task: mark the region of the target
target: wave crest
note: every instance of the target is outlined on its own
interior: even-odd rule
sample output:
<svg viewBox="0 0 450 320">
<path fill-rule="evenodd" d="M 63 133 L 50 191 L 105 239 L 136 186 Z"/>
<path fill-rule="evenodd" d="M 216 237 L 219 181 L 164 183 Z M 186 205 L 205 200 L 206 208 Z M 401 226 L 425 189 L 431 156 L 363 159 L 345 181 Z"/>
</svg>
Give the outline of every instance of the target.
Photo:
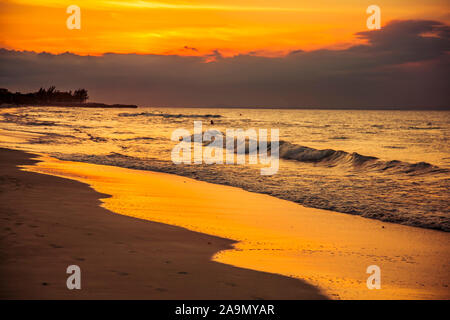
<svg viewBox="0 0 450 320">
<path fill-rule="evenodd" d="M 426 162 L 410 163 L 397 160 L 385 161 L 373 156 L 366 156 L 355 152 L 351 153 L 345 151 L 330 149 L 325 149 L 321 150 L 295 144 L 284 141 L 280 141 L 280 158 L 288 160 L 294 160 L 302 162 L 307 162 L 329 166 L 345 166 L 360 169 L 375 171 L 394 173 L 417 174 L 440 173 L 449 171 Z"/>
</svg>

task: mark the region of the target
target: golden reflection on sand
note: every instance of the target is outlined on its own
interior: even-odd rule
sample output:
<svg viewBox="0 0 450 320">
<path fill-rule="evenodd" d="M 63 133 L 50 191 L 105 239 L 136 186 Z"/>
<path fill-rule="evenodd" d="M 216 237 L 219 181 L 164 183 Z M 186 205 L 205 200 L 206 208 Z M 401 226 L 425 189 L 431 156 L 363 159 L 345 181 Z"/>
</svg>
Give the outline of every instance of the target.
<svg viewBox="0 0 450 320">
<path fill-rule="evenodd" d="M 217 253 L 212 259 L 219 262 L 246 268 L 301 278 L 319 287 L 332 298 L 349 299 L 450 299 L 449 278 L 450 238 L 448 233 L 399 225 L 328 211 L 303 207 L 297 204 L 265 195 L 247 192 L 237 188 L 212 184 L 174 175 L 83 163 L 60 161 L 43 155 L 39 164 L 27 166 L 26 170 L 77 180 L 91 185 L 97 191 L 112 196 L 102 200 L 104 207 L 116 213 L 183 227 L 192 230 L 238 241 L 233 249 Z M 366 269 L 369 265 L 378 265 L 381 269 L 381 290 L 369 290 L 366 285 L 367 278 Z"/>
</svg>

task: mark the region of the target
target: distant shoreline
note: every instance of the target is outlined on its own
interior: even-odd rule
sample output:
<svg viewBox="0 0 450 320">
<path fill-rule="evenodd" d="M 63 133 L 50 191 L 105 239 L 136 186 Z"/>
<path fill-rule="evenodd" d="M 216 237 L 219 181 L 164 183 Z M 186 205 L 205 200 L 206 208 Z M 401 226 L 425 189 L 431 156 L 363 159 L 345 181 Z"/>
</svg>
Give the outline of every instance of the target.
<svg viewBox="0 0 450 320">
<path fill-rule="evenodd" d="M 7 108 L 30 107 L 59 107 L 82 108 L 131 108 L 135 109 L 139 107 L 137 105 L 119 104 L 109 104 L 93 102 L 85 103 L 76 103 L 70 102 L 68 103 L 62 102 L 58 103 L 54 103 L 36 104 L 0 104 L 0 108 Z"/>
</svg>

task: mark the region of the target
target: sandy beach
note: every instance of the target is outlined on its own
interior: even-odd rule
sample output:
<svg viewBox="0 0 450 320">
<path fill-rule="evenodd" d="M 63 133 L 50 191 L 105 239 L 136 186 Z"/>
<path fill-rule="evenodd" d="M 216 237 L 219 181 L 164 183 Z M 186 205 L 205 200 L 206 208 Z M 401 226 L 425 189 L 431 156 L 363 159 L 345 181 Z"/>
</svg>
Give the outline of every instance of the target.
<svg viewBox="0 0 450 320">
<path fill-rule="evenodd" d="M 2 221 L 2 235 L 0 245 L 0 298 L 5 299 L 324 299 L 323 295 L 314 287 L 299 280 L 272 274 L 243 269 L 211 261 L 210 257 L 219 251 L 232 247 L 233 241 L 186 230 L 181 228 L 115 214 L 99 206 L 101 198 L 109 197 L 95 191 L 86 184 L 53 176 L 21 171 L 16 166 L 34 164 L 33 156 L 23 152 L 0 149 L 0 213 Z M 82 290 L 68 290 L 66 286 L 66 267 L 73 264 L 79 265 L 82 273 Z"/>
<path fill-rule="evenodd" d="M 337 309 L 317 306 L 314 301 L 354 309 L 355 301 L 390 300 L 411 302 L 396 309 L 416 313 L 411 301 L 450 300 L 450 97 L 448 93 L 450 52 L 450 1 L 383 1 L 365 4 L 354 0 L 330 1 L 255 0 L 149 1 L 88 1 L 12 0 L 0 2 L 2 22 L 0 45 L 0 241 L 0 300 L 145 300 L 145 315 L 158 318 L 152 309 L 165 312 L 160 318 L 210 317 L 263 315 L 262 305 L 283 306 L 276 312 L 266 312 L 272 319 L 300 317 L 306 313 L 302 305 L 310 306 L 314 315 Z M 194 304 L 185 310 L 185 302 Z"/>
<path fill-rule="evenodd" d="M 307 208 L 291 202 L 226 186 L 217 185 L 169 174 L 58 160 L 42 155 L 39 163 L 29 159 L 33 155 L 2 149 L 2 184 L 1 203 L 6 232 L 2 244 L 2 298 L 63 298 L 228 299 L 318 299 L 326 297 L 334 299 L 446 299 L 450 297 L 448 286 L 449 238 L 447 233 L 389 223 L 323 210 Z M 65 286 L 65 267 L 77 263 L 83 270 L 84 289 L 71 293 Z M 382 290 L 368 290 L 366 268 L 370 265 L 379 265 L 382 273 Z M 16 165 L 25 165 L 26 172 L 17 170 Z"/>
</svg>

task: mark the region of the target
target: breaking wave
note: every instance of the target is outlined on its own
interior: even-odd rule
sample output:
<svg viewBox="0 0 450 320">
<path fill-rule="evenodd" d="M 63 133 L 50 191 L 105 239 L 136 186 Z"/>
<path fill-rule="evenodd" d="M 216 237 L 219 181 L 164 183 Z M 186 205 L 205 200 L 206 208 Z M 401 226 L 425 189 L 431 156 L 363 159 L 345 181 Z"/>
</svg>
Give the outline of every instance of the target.
<svg viewBox="0 0 450 320">
<path fill-rule="evenodd" d="M 280 141 L 279 151 L 280 153 L 280 158 L 288 160 L 294 160 L 302 162 L 307 162 L 329 166 L 345 166 L 357 169 L 394 173 L 416 174 L 439 173 L 449 172 L 447 170 L 426 162 L 410 163 L 397 160 L 385 161 L 376 157 L 361 155 L 355 152 L 351 153 L 344 151 L 329 149 L 320 150 L 294 144 L 284 141 Z"/>
<path fill-rule="evenodd" d="M 291 143 L 286 141 L 281 140 L 279 143 L 279 155 L 280 159 L 291 160 L 329 167 L 333 167 L 338 166 L 353 169 L 396 174 L 397 173 L 413 175 L 442 173 L 446 173 L 449 171 L 426 162 L 422 162 L 412 163 L 396 160 L 385 161 L 373 156 L 362 155 L 356 152 L 350 153 L 342 150 L 326 149 L 316 149 Z M 242 140 L 237 140 L 235 136 L 233 147 L 235 153 L 239 153 L 239 150 L 243 150 L 246 154 L 251 153 L 258 152 L 259 144 L 248 139 Z M 210 141 L 203 141 L 203 145 L 207 146 L 215 140 Z M 191 135 L 191 141 L 198 139 L 197 135 Z M 223 137 L 223 148 L 226 148 L 226 137 Z M 270 153 L 271 148 L 271 144 L 268 140 L 267 148 Z M 242 149 L 238 146 L 243 143 Z M 210 130 L 213 134 L 215 130 Z M 215 133 L 221 133 L 217 131 Z"/>
</svg>

